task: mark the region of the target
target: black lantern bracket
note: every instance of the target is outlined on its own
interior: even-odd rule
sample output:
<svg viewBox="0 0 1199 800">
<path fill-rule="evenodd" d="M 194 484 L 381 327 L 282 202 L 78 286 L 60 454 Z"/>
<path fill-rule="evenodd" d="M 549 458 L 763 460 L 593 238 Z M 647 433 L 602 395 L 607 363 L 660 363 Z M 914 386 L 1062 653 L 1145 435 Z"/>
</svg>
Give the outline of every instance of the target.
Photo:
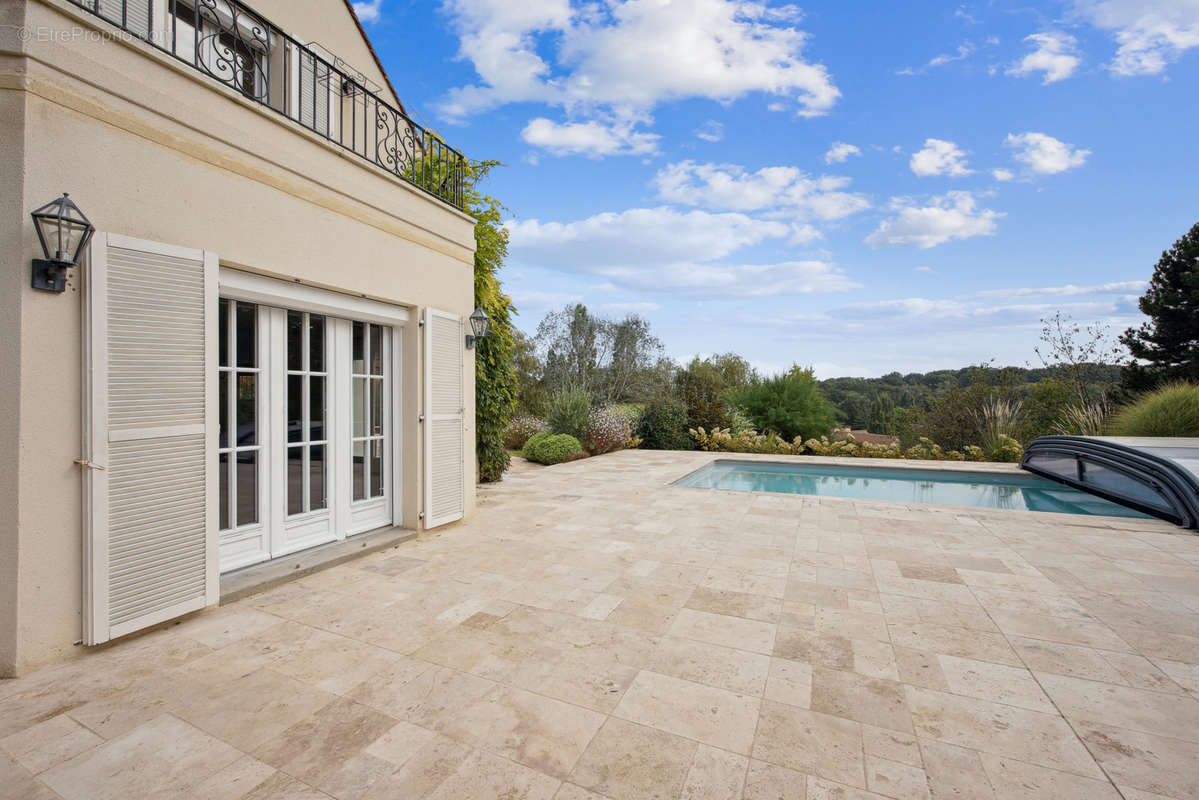
<svg viewBox="0 0 1199 800">
<path fill-rule="evenodd" d="M 95 228 L 70 198 L 66 192 L 62 196 L 33 211 L 31 215 L 45 258 L 32 260 L 31 288 L 61 293 L 65 291 L 68 269 L 77 264 L 82 251 L 87 247 Z"/>
<path fill-rule="evenodd" d="M 472 349 L 478 341 L 484 338 L 488 335 L 490 328 L 490 320 L 483 308 L 479 305 L 470 316 L 469 319 L 472 330 L 472 334 L 467 334 L 465 338 L 466 349 Z"/>
<path fill-rule="evenodd" d="M 32 263 L 32 277 L 31 284 L 32 288 L 60 293 L 65 291 L 68 270 L 72 265 L 68 263 L 45 259 L 34 259 Z"/>
</svg>

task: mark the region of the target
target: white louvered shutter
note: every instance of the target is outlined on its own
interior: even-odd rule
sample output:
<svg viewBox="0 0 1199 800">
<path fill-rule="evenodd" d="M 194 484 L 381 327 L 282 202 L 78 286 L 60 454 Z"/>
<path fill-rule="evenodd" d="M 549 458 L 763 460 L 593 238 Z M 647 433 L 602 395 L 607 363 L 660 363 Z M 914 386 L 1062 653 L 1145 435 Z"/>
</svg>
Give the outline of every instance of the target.
<svg viewBox="0 0 1199 800">
<path fill-rule="evenodd" d="M 463 374 L 464 326 L 460 316 L 428 308 L 426 312 L 425 339 L 425 385 L 426 389 L 425 452 L 425 528 L 433 528 L 462 518 L 464 514 L 465 465 L 464 460 L 465 434 L 465 410 Z"/>
<path fill-rule="evenodd" d="M 217 602 L 219 593 L 216 449 L 217 445 L 217 260 L 214 254 L 97 232 L 86 270 L 86 345 L 88 401 L 85 408 L 85 492 L 87 500 L 85 642 L 95 645 Z"/>
<path fill-rule="evenodd" d="M 151 17 L 159 10 L 153 7 L 155 0 L 99 0 L 95 5 L 95 9 L 101 16 L 117 25 L 126 29 L 143 38 L 150 38 L 151 32 Z"/>
</svg>

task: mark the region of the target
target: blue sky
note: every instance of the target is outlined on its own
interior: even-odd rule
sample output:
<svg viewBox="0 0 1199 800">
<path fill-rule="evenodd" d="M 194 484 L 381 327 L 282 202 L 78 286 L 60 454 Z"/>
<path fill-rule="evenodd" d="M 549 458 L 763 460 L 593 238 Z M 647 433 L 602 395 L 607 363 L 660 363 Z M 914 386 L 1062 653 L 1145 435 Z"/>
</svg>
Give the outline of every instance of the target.
<svg viewBox="0 0 1199 800">
<path fill-rule="evenodd" d="M 1033 364 L 1040 319 L 1060 310 L 1083 322 L 1107 321 L 1116 332 L 1140 319 L 1134 303 L 1161 252 L 1199 219 L 1196 131 L 1199 127 L 1199 0 L 1067 0 L 1041 3 L 813 2 L 799 5 L 723 0 L 444 0 L 376 0 L 355 5 L 409 112 L 472 157 L 503 161 L 486 188 L 511 210 L 512 253 L 501 277 L 520 310 L 519 325 L 531 333 L 546 311 L 579 300 L 603 315 L 643 314 L 675 358 L 734 350 L 768 371 L 812 363 L 822 377 L 950 368 L 993 359 L 1002 364 Z"/>
</svg>

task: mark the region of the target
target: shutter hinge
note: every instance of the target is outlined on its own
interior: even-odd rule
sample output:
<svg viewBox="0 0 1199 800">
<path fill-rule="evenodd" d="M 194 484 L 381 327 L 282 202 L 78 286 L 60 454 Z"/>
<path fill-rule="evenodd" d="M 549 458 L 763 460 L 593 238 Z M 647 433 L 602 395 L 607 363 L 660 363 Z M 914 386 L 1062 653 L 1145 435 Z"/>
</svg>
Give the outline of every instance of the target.
<svg viewBox="0 0 1199 800">
<path fill-rule="evenodd" d="M 74 463 L 85 468 L 103 471 L 106 469 L 104 466 L 93 463 L 86 459 L 75 459 Z"/>
<path fill-rule="evenodd" d="M 423 520 L 425 517 L 425 513 L 426 512 L 422 511 L 418 513 L 418 519 L 419 519 Z"/>
<path fill-rule="evenodd" d="M 425 324 L 425 318 L 424 320 L 423 318 L 418 320 L 418 327 L 423 327 Z"/>
<path fill-rule="evenodd" d="M 425 420 L 425 415 L 422 414 L 418 416 L 418 423 L 423 423 Z"/>
</svg>

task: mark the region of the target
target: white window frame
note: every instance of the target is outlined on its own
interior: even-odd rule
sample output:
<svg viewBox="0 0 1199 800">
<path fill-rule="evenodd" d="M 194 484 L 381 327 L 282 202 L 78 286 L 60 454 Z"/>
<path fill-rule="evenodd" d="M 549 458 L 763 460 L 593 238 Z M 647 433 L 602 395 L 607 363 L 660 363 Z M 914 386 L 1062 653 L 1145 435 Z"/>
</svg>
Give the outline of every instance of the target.
<svg viewBox="0 0 1199 800">
<path fill-rule="evenodd" d="M 229 353 L 225 354 L 229 361 L 228 366 L 218 366 L 218 373 L 229 375 L 230 390 L 226 410 L 229 427 L 227 434 L 227 446 L 219 447 L 218 454 L 230 456 L 229 491 L 229 527 L 219 529 L 223 540 L 263 527 L 264 486 L 263 457 L 266 447 L 263 415 L 266 410 L 264 377 L 262 367 L 264 351 L 261 330 L 260 308 L 255 306 L 255 367 L 240 367 L 237 363 L 237 331 L 236 308 L 238 304 L 253 305 L 242 301 L 230 301 L 227 324 Z M 234 463 L 238 452 L 253 451 L 256 455 L 256 513 L 254 522 L 241 525 L 237 522 L 238 502 L 237 473 L 239 469 Z M 242 373 L 255 375 L 255 409 L 256 445 L 243 447 L 237 443 L 238 433 L 237 411 L 238 377 Z M 226 403 L 226 398 L 222 397 L 219 402 Z"/>
<path fill-rule="evenodd" d="M 293 442 L 287 430 L 282 443 L 285 456 L 285 464 L 290 464 L 290 451 L 294 448 L 303 448 L 302 465 L 303 480 L 302 501 L 303 510 L 294 514 L 288 514 L 290 478 L 285 478 L 284 521 L 291 522 L 315 513 L 323 513 L 329 510 L 330 448 L 330 423 L 332 380 L 330 367 L 331 356 L 329 345 L 332 338 L 330 331 L 331 320 L 326 316 L 298 310 L 302 317 L 301 340 L 301 369 L 292 369 L 286 361 L 289 344 L 286 333 L 284 337 L 285 368 L 284 373 L 285 408 L 290 409 L 290 377 L 301 377 L 302 407 L 301 417 L 302 439 Z M 312 508 L 310 450 L 314 446 L 324 447 L 325 459 L 325 474 L 322 482 L 325 488 L 325 502 L 320 508 Z M 322 423 L 324 438 L 320 440 L 310 439 L 312 417 L 310 384 L 313 377 L 324 379 Z M 312 316 L 321 316 L 323 334 L 325 341 L 322 350 L 324 362 L 324 370 L 319 371 L 311 369 L 310 322 Z M 290 314 L 294 309 L 288 309 L 286 313 Z"/>
<path fill-rule="evenodd" d="M 221 297 L 356 320 L 369 321 L 391 326 L 405 326 L 409 321 L 411 313 L 404 307 L 359 296 L 277 279 L 221 265 L 219 283 Z"/>
<path fill-rule="evenodd" d="M 331 527 L 346 538 L 381 527 L 403 525 L 403 462 L 405 441 L 403 434 L 402 348 L 404 329 L 411 316 L 407 308 L 367 298 L 273 278 L 222 265 L 219 271 L 219 298 L 258 304 L 260 321 L 275 313 L 285 315 L 288 309 L 326 316 L 326 410 L 327 509 L 287 517 L 285 488 L 274 465 L 270 467 L 271 479 L 267 511 L 259 513 L 268 515 L 271 532 L 267 543 L 268 558 L 277 558 L 321 543 L 317 541 L 292 541 L 283 528 L 328 513 Z M 344 345 L 352 357 L 352 321 L 384 325 L 384 341 L 391 340 L 384 371 L 386 377 L 384 402 L 386 454 L 385 497 L 353 502 L 350 475 L 339 467 L 341 450 L 351 446 L 352 416 L 333 409 L 350 407 L 352 364 L 338 364 L 338 349 Z M 264 446 L 272 464 L 286 453 L 286 432 L 265 417 L 260 420 L 260 431 L 270 439 Z M 259 395 L 284 401 L 287 370 L 272 369 Z M 286 339 L 274 333 L 261 339 L 270 350 L 268 361 L 286 365 Z M 371 516 L 370 510 L 384 501 L 390 505 L 385 517 Z M 338 428 L 339 420 L 345 421 L 344 431 Z M 236 569 L 246 564 L 237 564 L 225 571 Z"/>
</svg>

